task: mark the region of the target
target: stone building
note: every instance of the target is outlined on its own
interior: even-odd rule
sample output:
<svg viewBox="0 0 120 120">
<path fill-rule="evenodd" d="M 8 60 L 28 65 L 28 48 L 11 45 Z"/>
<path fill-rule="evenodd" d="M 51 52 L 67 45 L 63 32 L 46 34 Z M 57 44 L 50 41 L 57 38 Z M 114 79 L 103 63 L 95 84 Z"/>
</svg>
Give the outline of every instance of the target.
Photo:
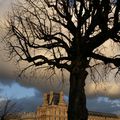
<svg viewBox="0 0 120 120">
<path fill-rule="evenodd" d="M 44 96 L 43 105 L 37 108 L 36 117 L 37 120 L 67 120 L 67 105 L 64 100 L 64 96 L 63 92 L 57 93 L 50 92 L 50 94 L 44 94 Z M 109 114 L 96 112 L 89 112 L 89 115 L 88 120 L 120 120 L 120 118 L 117 116 L 113 114 Z"/>
<path fill-rule="evenodd" d="M 120 117 L 116 116 L 118 115 L 105 113 L 93 112 L 89 112 L 89 115 L 88 120 L 120 120 Z"/>
<path fill-rule="evenodd" d="M 43 106 L 42 104 L 42 106 L 37 108 L 36 116 L 37 120 L 66 120 L 67 118 L 67 104 L 66 106 L 63 96 L 64 98 L 63 92 L 57 93 L 50 92 L 50 94 L 44 94 Z"/>
<path fill-rule="evenodd" d="M 20 115 L 21 120 L 36 120 L 36 113 L 34 112 L 25 112 Z"/>
<path fill-rule="evenodd" d="M 20 113 L 14 113 L 7 116 L 8 117 L 4 119 L 6 120 L 36 120 L 36 113 L 34 112 L 22 112 Z"/>
<path fill-rule="evenodd" d="M 46 92 L 44 95 L 43 102 L 42 106 L 39 106 L 36 111 L 37 112 L 19 113 L 19 114 L 17 118 L 9 119 L 10 120 L 67 120 L 67 105 L 64 100 L 64 96 L 63 92 L 57 93 L 51 92 L 47 94 Z M 89 112 L 89 115 L 88 120 L 120 120 L 120 117 L 116 116 L 118 115 L 104 113 L 94 112 Z"/>
</svg>

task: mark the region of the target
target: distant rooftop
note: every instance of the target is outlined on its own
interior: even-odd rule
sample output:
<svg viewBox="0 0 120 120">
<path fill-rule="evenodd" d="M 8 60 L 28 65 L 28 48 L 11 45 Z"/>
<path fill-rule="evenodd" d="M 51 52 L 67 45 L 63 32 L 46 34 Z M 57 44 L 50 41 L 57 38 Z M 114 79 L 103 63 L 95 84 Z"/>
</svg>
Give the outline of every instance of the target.
<svg viewBox="0 0 120 120">
<path fill-rule="evenodd" d="M 106 117 L 104 116 L 109 117 L 116 118 L 120 118 L 120 116 L 116 115 L 117 114 L 105 113 L 101 112 L 89 111 L 89 115 L 97 116 L 101 116 Z"/>
</svg>

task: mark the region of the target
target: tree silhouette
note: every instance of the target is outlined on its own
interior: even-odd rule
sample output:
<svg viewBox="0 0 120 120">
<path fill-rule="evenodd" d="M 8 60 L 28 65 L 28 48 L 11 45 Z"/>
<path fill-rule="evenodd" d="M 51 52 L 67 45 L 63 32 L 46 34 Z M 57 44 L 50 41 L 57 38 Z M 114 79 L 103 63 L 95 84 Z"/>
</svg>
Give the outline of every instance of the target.
<svg viewBox="0 0 120 120">
<path fill-rule="evenodd" d="M 12 57 L 16 57 L 18 61 L 26 61 L 30 63 L 30 66 L 48 66 L 48 68 L 53 70 L 57 68 L 61 70 L 66 69 L 70 74 L 70 80 L 69 78 L 70 86 L 69 95 L 68 116 L 68 120 L 88 120 L 88 112 L 86 106 L 86 97 L 84 88 L 85 84 L 85 80 L 89 72 L 85 69 L 92 67 L 91 66 L 90 62 L 94 59 L 105 64 L 113 66 L 119 69 L 120 65 L 120 59 L 119 55 L 111 57 L 99 53 L 96 49 L 100 46 L 107 41 L 112 41 L 119 44 L 120 40 L 120 1 L 110 0 L 76 0 L 78 1 L 73 0 L 69 1 L 61 0 L 24 0 L 24 3 L 17 5 L 13 7 L 13 11 L 11 15 L 9 15 L 8 26 L 9 31 L 6 38 L 7 42 L 9 46 L 10 54 Z"/>
<path fill-rule="evenodd" d="M 9 118 L 9 117 L 14 115 L 14 118 L 17 118 L 17 114 L 14 114 L 21 111 L 21 109 L 17 107 L 17 104 L 11 100 L 7 99 L 5 100 L 0 102 L 0 120 L 8 120 Z"/>
</svg>

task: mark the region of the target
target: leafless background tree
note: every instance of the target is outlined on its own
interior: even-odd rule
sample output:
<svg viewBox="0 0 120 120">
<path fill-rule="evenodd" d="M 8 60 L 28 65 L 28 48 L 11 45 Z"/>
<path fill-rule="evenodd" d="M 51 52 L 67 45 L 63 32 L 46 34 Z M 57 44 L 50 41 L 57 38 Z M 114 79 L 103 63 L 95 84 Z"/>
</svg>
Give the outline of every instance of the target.
<svg viewBox="0 0 120 120">
<path fill-rule="evenodd" d="M 54 71 L 56 68 L 62 70 L 60 71 L 67 70 L 70 74 L 70 80 L 69 78 L 70 86 L 69 97 L 68 116 L 68 120 L 88 120 L 88 112 L 86 106 L 86 97 L 84 88 L 85 84 L 85 80 L 88 74 L 87 69 L 96 65 L 91 65 L 91 60 L 98 60 L 97 63 L 104 63 L 105 65 L 109 65 L 109 67 L 117 67 L 119 72 L 120 64 L 120 58 L 119 53 L 114 56 L 110 56 L 110 57 L 105 54 L 100 54 L 98 47 L 102 45 L 107 41 L 111 41 L 115 43 L 119 44 L 120 40 L 120 0 L 77 0 L 79 1 L 74 0 L 70 1 L 60 0 L 24 0 L 25 3 L 14 6 L 13 9 L 12 14 L 9 15 L 8 24 L 8 33 L 5 39 L 6 42 L 9 47 L 10 54 L 11 58 L 16 58 L 18 62 L 26 61 L 30 64 L 26 69 L 32 66 L 38 66 L 45 67 Z"/>
<path fill-rule="evenodd" d="M 14 116 L 14 118 L 15 118 L 19 117 L 17 115 L 17 113 L 21 111 L 21 108 L 17 106 L 16 102 L 11 101 L 13 100 L 6 99 L 0 102 L 0 120 L 9 120 L 10 116 Z"/>
</svg>

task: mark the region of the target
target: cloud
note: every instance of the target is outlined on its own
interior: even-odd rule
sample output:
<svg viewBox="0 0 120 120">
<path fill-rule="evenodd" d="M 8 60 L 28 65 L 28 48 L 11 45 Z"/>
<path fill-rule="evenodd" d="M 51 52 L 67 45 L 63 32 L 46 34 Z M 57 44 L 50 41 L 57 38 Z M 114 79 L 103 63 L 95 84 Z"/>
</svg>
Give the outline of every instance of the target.
<svg viewBox="0 0 120 120">
<path fill-rule="evenodd" d="M 92 97 L 93 95 L 93 97 L 96 96 L 106 96 L 112 99 L 120 98 L 120 91 L 119 93 L 120 87 L 120 83 L 117 83 L 113 81 L 111 82 L 107 81 L 109 82 L 103 82 L 105 81 L 102 82 L 98 84 L 96 82 L 96 84 L 92 82 L 88 84 L 87 83 L 86 89 L 86 93 L 87 95 Z"/>
<path fill-rule="evenodd" d="M 34 95 L 34 96 L 27 97 L 29 96 L 27 96 L 23 98 L 19 99 L 14 99 L 14 103 L 15 102 L 21 107 L 22 111 L 20 112 L 24 111 L 22 112 L 31 112 L 31 111 L 35 112 L 38 106 L 42 104 L 43 100 L 43 98 L 42 93 L 36 90 L 35 94 Z"/>
<path fill-rule="evenodd" d="M 0 92 L 2 92 L 2 89 L 0 87 Z"/>
<path fill-rule="evenodd" d="M 21 111 L 19 112 L 25 111 L 23 112 L 36 111 L 37 107 L 42 104 L 43 99 L 43 95 L 42 94 L 39 90 L 35 89 L 34 88 L 34 92 L 33 90 L 31 95 L 31 91 L 26 89 L 29 93 L 29 96 L 24 90 L 24 94 L 23 91 L 23 89 L 22 88 L 16 91 L 18 92 L 16 93 L 20 94 L 19 98 L 18 96 L 17 98 L 16 95 L 12 96 L 9 95 L 8 97 L 7 95 L 5 96 L 2 94 L 0 97 L 0 104 L 9 99 L 9 101 L 10 99 L 12 103 L 16 103 L 16 106 L 15 107 L 19 109 L 16 109 Z M 22 93 L 24 95 L 21 96 Z"/>
<path fill-rule="evenodd" d="M 17 76 L 18 76 L 20 72 L 18 68 L 17 70 L 17 66 L 13 65 L 15 67 L 6 67 L 3 75 L 3 70 L 1 70 L 1 77 L 0 81 L 4 84 L 10 85 L 16 81 L 17 82 L 21 85 L 25 87 L 33 87 L 38 89 L 44 93 L 45 92 L 47 92 L 51 90 L 58 92 L 62 90 L 64 91 L 66 95 L 68 95 L 69 87 L 69 73 L 66 73 L 65 71 L 65 78 L 62 82 L 62 78 L 59 72 L 55 75 L 51 77 L 48 77 L 51 75 L 51 71 L 47 71 L 39 69 L 36 72 L 35 68 L 33 68 L 29 70 L 24 73 L 21 79 L 18 79 Z M 105 80 L 102 81 L 96 78 L 95 82 L 91 80 L 90 76 L 89 75 L 86 81 L 86 93 L 88 97 L 105 96 L 106 96 L 112 99 L 115 99 L 120 97 L 120 93 L 119 91 L 120 85 L 120 81 L 115 81 L 114 79 L 114 75 L 112 76 L 107 78 L 107 80 Z M 23 69 L 21 68 L 20 68 L 21 70 Z M 6 62 L 5 64 L 7 64 Z M 2 66 L 1 68 L 3 68 Z M 104 77 L 102 78 L 104 79 Z"/>
<path fill-rule="evenodd" d="M 0 0 L 0 17 L 2 20 L 4 16 L 5 17 L 6 14 L 4 14 L 8 11 L 9 11 L 10 8 L 9 8 L 11 4 L 12 0 Z"/>
<path fill-rule="evenodd" d="M 89 111 L 105 112 L 116 114 L 119 114 L 120 108 L 120 106 L 116 106 L 116 104 L 120 104 L 120 99 L 118 99 L 112 100 L 107 97 L 97 97 L 95 98 L 88 98 L 87 101 L 87 106 Z"/>
<path fill-rule="evenodd" d="M 1 79 L 0 81 L 4 84 L 12 84 L 14 81 L 15 80 L 20 84 L 23 86 L 28 87 L 34 87 L 44 92 L 51 91 L 49 90 L 58 91 L 62 90 L 64 91 L 66 95 L 68 95 L 69 87 L 69 73 L 66 73 L 65 71 L 65 80 L 62 80 L 61 74 L 58 72 L 56 73 L 58 74 L 51 77 L 49 76 L 53 73 L 49 70 L 50 71 L 46 71 L 42 69 L 36 70 L 35 68 L 31 68 L 23 74 L 22 79 L 18 80 L 17 76 L 18 76 L 21 70 L 25 68 L 28 64 L 29 63 L 22 63 L 22 65 L 20 66 L 16 64 L 15 63 L 14 61 L 4 62 L 1 58 L 0 63 L 0 75 Z M 96 80 L 97 81 L 96 84 L 91 80 L 90 75 L 87 79 L 86 86 L 86 92 L 87 96 L 91 97 L 95 97 L 96 95 L 103 96 L 107 96 L 113 99 L 118 98 L 120 97 L 120 95 L 119 91 L 120 85 L 119 83 L 120 81 L 117 83 L 114 82 L 114 79 L 113 74 L 112 73 L 108 74 L 111 75 L 107 78 L 110 80 L 100 82 L 98 76 L 99 76 L 97 72 L 93 73 L 97 75 Z M 6 0 L 6 1 L 1 0 L 1 12 L 2 10 L 4 14 L 10 5 L 10 0 Z M 0 56 L 3 56 L 5 60 L 8 53 L 4 51 L 3 51 L 1 53 L 0 51 Z M 116 53 L 116 49 L 114 52 L 109 52 L 112 50 L 107 50 L 108 56 L 111 56 Z M 98 71 L 101 71 L 101 76 L 103 76 L 104 72 L 102 68 L 98 67 Z M 108 43 L 104 43 L 106 44 L 106 49 L 108 49 Z M 1 43 L 1 47 L 2 51 L 4 49 L 4 45 L 3 47 Z M 103 53 L 105 52 L 107 51 L 103 51 Z M 2 14 L 1 15 L 2 17 Z M 110 43 L 109 44 L 110 46 Z M 103 78 L 104 80 L 104 77 Z"/>
<path fill-rule="evenodd" d="M 46 71 L 42 69 L 36 70 L 35 68 L 31 68 L 23 74 L 22 79 L 18 79 L 18 74 L 19 76 L 20 71 L 28 65 L 28 63 L 22 63 L 22 66 L 20 66 L 13 61 L 5 62 L 3 61 L 7 59 L 8 52 L 5 51 L 4 48 L 3 44 L 1 42 L 0 47 L 0 79 L 1 77 L 0 82 L 5 85 L 10 85 L 16 82 L 16 81 L 21 85 L 27 88 L 33 87 L 41 91 L 41 93 L 37 91 L 36 90 L 35 95 L 29 97 L 27 96 L 23 97 L 25 98 L 15 99 L 14 97 L 14 100 L 17 104 L 21 106 L 22 110 L 27 111 L 35 111 L 37 107 L 37 106 L 41 104 L 43 100 L 42 97 L 42 93 L 52 91 L 50 90 L 57 91 L 63 90 L 64 91 L 66 95 L 68 95 L 69 87 L 69 73 L 65 73 L 65 80 L 62 80 L 61 74 L 58 71 L 56 76 L 50 77 L 51 71 Z M 96 74 L 95 79 L 95 84 L 91 79 L 89 75 L 86 81 L 87 84 L 86 84 L 87 104 L 89 110 L 92 111 L 107 112 L 120 114 L 120 91 L 119 93 L 120 85 L 120 81 L 114 81 L 114 77 L 113 73 L 109 73 L 107 76 L 107 81 L 105 80 L 101 81 L 98 72 L 94 71 L 94 74 Z M 0 0 L 0 21 L 4 20 L 4 16 L 7 15 L 6 12 L 9 8 L 12 0 Z M 117 55 L 116 54 L 116 50 L 120 49 L 116 46 L 114 50 L 110 49 L 109 50 L 110 43 L 109 41 L 109 43 L 105 43 L 107 51 L 104 51 L 103 49 L 103 53 L 107 52 L 107 56 Z M 105 75 L 105 73 L 103 67 L 97 67 L 97 68 L 100 73 L 102 77 L 103 80 Z M 0 96 L 0 100 L 4 100 L 3 96 Z M 3 29 L 1 29 L 0 32 L 3 32 Z M 2 89 L 0 89 L 0 92 L 2 92 Z M 112 51 L 114 52 L 109 52 Z M 101 96 L 103 97 L 98 97 Z"/>
<path fill-rule="evenodd" d="M 119 77 L 120 77 L 119 72 L 117 75 L 116 73 L 118 69 L 113 69 L 113 70 L 106 65 L 106 66 L 102 64 L 101 64 L 97 66 L 96 67 L 92 72 L 92 74 L 88 69 L 89 75 L 87 76 L 86 83 L 86 88 L 85 86 L 87 96 L 92 97 L 98 96 L 102 96 L 106 97 L 106 96 L 110 98 L 111 99 L 113 99 L 120 98 L 120 94 L 119 90 L 120 86 L 120 82 Z"/>
</svg>

